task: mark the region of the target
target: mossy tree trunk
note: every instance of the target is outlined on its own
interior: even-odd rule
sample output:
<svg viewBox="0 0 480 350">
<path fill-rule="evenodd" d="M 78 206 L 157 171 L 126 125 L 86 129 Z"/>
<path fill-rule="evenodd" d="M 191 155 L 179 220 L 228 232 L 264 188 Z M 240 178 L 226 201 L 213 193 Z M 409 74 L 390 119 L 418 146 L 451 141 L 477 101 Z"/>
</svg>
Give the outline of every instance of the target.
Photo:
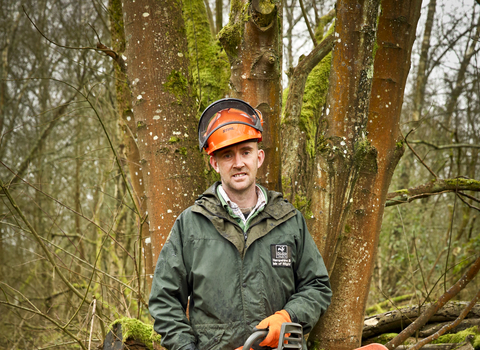
<svg viewBox="0 0 480 350">
<path fill-rule="evenodd" d="M 202 158 L 198 148 L 195 116 L 197 112 L 195 101 L 189 84 L 188 65 L 188 50 L 181 5 L 178 1 L 157 2 L 150 0 L 138 0 L 124 3 L 123 16 L 125 22 L 127 77 L 132 92 L 131 101 L 135 125 L 136 141 L 140 156 L 140 166 L 143 173 L 152 247 L 152 267 L 156 262 L 157 258 L 175 220 L 184 209 L 193 203 L 194 198 L 205 189 Z"/>
<path fill-rule="evenodd" d="M 264 119 L 263 146 L 266 156 L 258 175 L 260 183 L 270 189 L 281 191 L 280 147 L 281 80 L 282 64 L 281 21 L 281 2 L 274 3 L 267 0 L 256 0 L 252 1 L 240 0 L 232 0 L 231 5 L 230 21 L 218 34 L 230 61 L 231 71 L 230 83 L 231 87 L 231 97 L 241 98 L 260 110 Z"/>
<path fill-rule="evenodd" d="M 367 98 L 353 110 L 343 110 L 330 104 L 332 117 L 327 116 L 330 127 L 325 134 L 331 145 L 329 158 L 318 163 L 323 169 L 319 184 L 326 178 L 327 191 L 318 193 L 328 211 L 324 215 L 329 217 L 324 228 L 326 234 L 319 245 L 329 268 L 334 296 L 330 308 L 312 332 L 311 337 L 319 342 L 321 347 L 329 349 L 350 349 L 360 346 L 364 313 L 379 240 L 379 236 L 388 189 L 395 168 L 403 152 L 402 138 L 399 123 L 405 85 L 410 66 L 411 51 L 415 37 L 415 31 L 420 14 L 421 0 L 411 0 L 406 2 L 382 1 L 376 40 L 378 47 L 375 55 L 371 96 Z M 352 7 L 337 6 L 338 19 L 336 31 L 343 45 L 336 44 L 334 53 L 332 93 L 329 97 L 341 102 L 344 108 L 354 102 L 356 95 L 346 96 L 338 95 L 335 90 L 335 79 L 341 68 L 343 61 L 347 73 L 349 55 L 336 48 L 351 46 L 351 40 L 343 34 L 342 16 L 346 15 L 354 19 L 362 16 L 352 16 L 347 9 Z M 363 69 L 349 78 L 353 83 L 362 78 L 372 77 L 368 64 L 363 64 Z M 366 23 L 355 23 L 349 32 L 368 32 L 376 27 Z M 371 3 L 372 14 L 377 3 Z M 348 84 L 344 87 L 347 91 L 353 86 Z M 342 81 L 348 81 L 348 77 L 343 75 Z M 366 57 L 372 55 L 368 48 Z M 331 152 L 333 147 L 337 148 L 337 152 Z M 356 58 L 362 57 L 358 52 Z M 317 227 L 316 235 L 320 234 Z"/>
</svg>

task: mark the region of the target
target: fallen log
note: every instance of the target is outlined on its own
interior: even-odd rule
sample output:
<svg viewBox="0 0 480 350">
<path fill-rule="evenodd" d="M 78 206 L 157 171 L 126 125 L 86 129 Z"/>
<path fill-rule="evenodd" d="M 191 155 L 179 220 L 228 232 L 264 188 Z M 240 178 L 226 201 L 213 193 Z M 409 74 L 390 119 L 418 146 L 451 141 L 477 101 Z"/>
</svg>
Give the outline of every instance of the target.
<svg viewBox="0 0 480 350">
<path fill-rule="evenodd" d="M 430 304 L 425 304 L 420 311 L 418 306 L 408 307 L 364 318 L 363 337 L 364 340 L 385 333 L 399 333 L 410 324 L 414 322 L 420 314 L 430 306 Z M 462 311 L 468 304 L 468 302 L 450 302 L 438 311 L 429 321 L 429 323 L 437 322 L 443 322 L 455 320 L 459 316 Z M 480 305 L 475 305 L 467 315 L 466 319 L 476 318 L 480 318 Z"/>
<path fill-rule="evenodd" d="M 425 338 L 435 333 L 441 329 L 441 328 L 447 324 L 447 322 L 442 323 L 436 323 L 428 324 L 422 328 L 419 332 L 418 336 L 421 338 Z M 466 319 L 460 322 L 458 326 L 447 332 L 448 333 L 456 333 L 475 326 L 480 326 L 480 318 L 474 318 L 470 319 Z"/>
</svg>

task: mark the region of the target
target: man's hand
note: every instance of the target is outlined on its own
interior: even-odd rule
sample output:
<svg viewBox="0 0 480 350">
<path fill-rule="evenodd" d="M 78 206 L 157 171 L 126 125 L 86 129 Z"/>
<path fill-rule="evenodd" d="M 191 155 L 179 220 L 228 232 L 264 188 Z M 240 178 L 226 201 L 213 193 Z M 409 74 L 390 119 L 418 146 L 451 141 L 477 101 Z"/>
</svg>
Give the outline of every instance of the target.
<svg viewBox="0 0 480 350">
<path fill-rule="evenodd" d="M 254 328 L 259 329 L 268 329 L 268 333 L 266 337 L 259 345 L 262 346 L 268 346 L 274 348 L 278 346 L 279 337 L 282 324 L 286 322 L 291 322 L 290 316 L 286 310 L 280 310 L 273 315 L 264 319 Z"/>
</svg>

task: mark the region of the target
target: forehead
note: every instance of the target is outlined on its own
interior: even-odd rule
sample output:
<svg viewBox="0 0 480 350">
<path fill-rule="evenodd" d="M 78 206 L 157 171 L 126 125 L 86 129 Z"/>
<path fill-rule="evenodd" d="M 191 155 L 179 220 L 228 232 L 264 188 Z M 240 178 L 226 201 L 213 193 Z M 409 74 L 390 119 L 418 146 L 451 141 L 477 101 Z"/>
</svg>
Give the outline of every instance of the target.
<svg viewBox="0 0 480 350">
<path fill-rule="evenodd" d="M 223 154 L 223 153 L 239 151 L 244 150 L 254 150 L 258 149 L 258 143 L 255 141 L 243 141 L 245 142 L 238 143 L 221 149 L 215 152 L 215 154 Z"/>
</svg>

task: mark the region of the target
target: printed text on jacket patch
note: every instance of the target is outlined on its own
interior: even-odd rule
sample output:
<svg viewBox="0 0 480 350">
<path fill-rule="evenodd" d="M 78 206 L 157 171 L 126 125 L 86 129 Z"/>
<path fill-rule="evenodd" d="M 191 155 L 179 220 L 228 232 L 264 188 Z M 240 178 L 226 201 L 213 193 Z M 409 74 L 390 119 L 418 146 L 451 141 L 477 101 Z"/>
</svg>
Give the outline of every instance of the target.
<svg viewBox="0 0 480 350">
<path fill-rule="evenodd" d="M 276 244 L 272 244 L 271 247 L 271 258 L 272 266 L 275 267 L 290 267 L 291 265 L 291 249 L 288 245 Z"/>
</svg>

